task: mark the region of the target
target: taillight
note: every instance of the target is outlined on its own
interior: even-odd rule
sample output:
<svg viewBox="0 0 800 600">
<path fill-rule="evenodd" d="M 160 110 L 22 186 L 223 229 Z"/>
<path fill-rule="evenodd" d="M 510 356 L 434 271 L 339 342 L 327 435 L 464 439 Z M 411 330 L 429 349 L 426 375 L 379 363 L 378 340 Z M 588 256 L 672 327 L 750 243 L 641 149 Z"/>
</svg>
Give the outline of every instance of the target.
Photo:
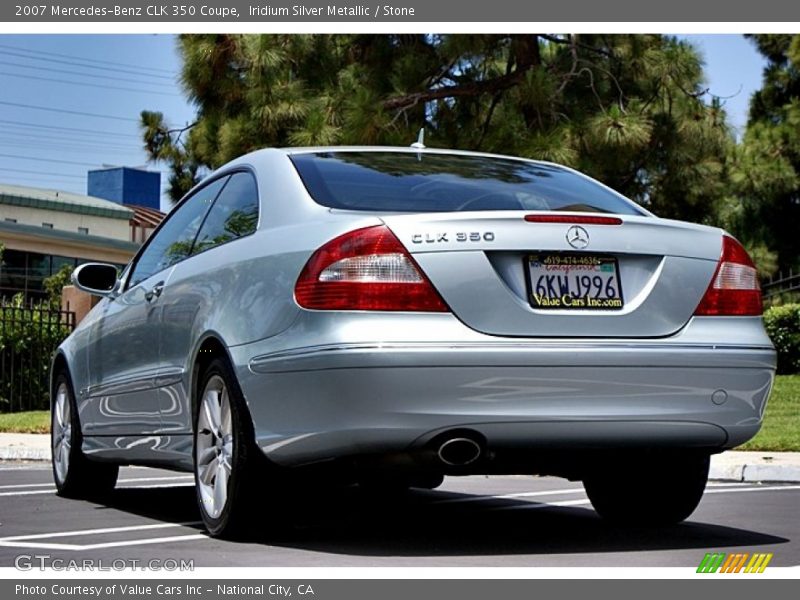
<svg viewBox="0 0 800 600">
<path fill-rule="evenodd" d="M 295 287 L 295 299 L 302 308 L 323 310 L 425 311 L 430 312 L 446 312 L 450 310 L 408 252 L 386 226 L 373 226 L 346 233 L 325 244 L 312 255 L 301 272 Z"/>
<path fill-rule="evenodd" d="M 695 315 L 712 316 L 744 316 L 761 315 L 763 310 L 761 294 L 756 267 L 741 244 L 731 237 L 723 235 L 722 253 L 713 278 L 703 298 L 695 311 Z"/>
</svg>

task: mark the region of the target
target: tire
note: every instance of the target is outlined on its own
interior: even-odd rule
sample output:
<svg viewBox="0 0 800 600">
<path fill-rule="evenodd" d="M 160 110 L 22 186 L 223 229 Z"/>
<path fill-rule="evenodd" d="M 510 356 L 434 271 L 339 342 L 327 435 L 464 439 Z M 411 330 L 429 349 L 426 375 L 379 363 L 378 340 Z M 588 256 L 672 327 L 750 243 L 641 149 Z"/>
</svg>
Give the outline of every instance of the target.
<svg viewBox="0 0 800 600">
<path fill-rule="evenodd" d="M 256 446 L 252 422 L 237 381 L 228 362 L 216 357 L 209 364 L 200 378 L 194 412 L 194 433 L 193 454 L 195 485 L 200 514 L 211 537 L 236 538 L 253 529 L 257 514 L 256 507 L 267 509 L 260 481 L 267 475 L 260 451 Z"/>
<path fill-rule="evenodd" d="M 616 465 L 614 471 L 606 470 L 585 478 L 583 482 L 587 494 L 596 512 L 605 519 L 620 524 L 654 526 L 675 524 L 684 520 L 692 514 L 700 502 L 707 482 L 709 466 L 709 454 L 688 454 L 654 455 L 647 459 L 623 465 Z"/>
<path fill-rule="evenodd" d="M 75 397 L 70 379 L 66 371 L 62 371 L 56 376 L 51 404 L 51 443 L 52 457 L 51 462 L 53 475 L 58 495 L 65 497 L 80 499 L 96 499 L 104 497 L 112 491 L 116 484 L 119 469 L 118 465 L 91 461 L 85 457 L 81 450 L 82 436 Z"/>
</svg>

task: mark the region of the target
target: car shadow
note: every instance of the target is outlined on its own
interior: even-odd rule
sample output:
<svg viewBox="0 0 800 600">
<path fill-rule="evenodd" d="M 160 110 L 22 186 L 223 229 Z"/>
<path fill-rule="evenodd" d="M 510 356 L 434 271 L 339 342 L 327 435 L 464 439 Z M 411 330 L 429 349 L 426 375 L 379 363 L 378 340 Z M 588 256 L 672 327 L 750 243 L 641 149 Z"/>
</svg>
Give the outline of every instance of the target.
<svg viewBox="0 0 800 600">
<path fill-rule="evenodd" d="M 252 528 L 235 542 L 256 545 L 267 545 L 335 554 L 367 556 L 480 556 L 485 555 L 598 553 L 758 546 L 787 543 L 789 539 L 746 529 L 692 521 L 669 527 L 619 527 L 600 519 L 590 506 L 554 506 L 513 499 L 479 500 L 467 494 L 421 490 L 413 490 L 397 497 L 365 493 L 354 486 L 349 488 L 326 489 L 293 497 L 281 504 L 265 500 Z M 200 522 L 193 486 L 143 489 L 119 488 L 96 508 L 118 510 L 165 522 Z M 192 523 L 201 531 L 203 525 Z"/>
<path fill-rule="evenodd" d="M 203 530 L 200 514 L 196 504 L 195 491 L 194 486 L 165 486 L 154 488 L 119 487 L 103 498 L 95 500 L 97 510 L 113 509 L 155 520 L 174 523 L 191 523 L 190 527 Z"/>
</svg>

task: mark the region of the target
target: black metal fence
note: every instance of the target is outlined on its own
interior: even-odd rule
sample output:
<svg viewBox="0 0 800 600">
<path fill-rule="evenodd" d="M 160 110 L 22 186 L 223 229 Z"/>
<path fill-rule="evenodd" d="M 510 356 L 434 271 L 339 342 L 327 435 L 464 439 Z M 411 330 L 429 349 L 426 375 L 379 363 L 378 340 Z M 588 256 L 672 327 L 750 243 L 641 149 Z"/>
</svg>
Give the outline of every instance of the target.
<svg viewBox="0 0 800 600">
<path fill-rule="evenodd" d="M 791 269 L 788 275 L 781 273 L 767 281 L 763 283 L 762 287 L 763 291 L 764 300 L 785 294 L 798 294 L 800 291 L 800 273 L 794 273 Z"/>
<path fill-rule="evenodd" d="M 75 327 L 75 312 L 53 308 L 46 304 L 23 303 L 18 300 L 0 300 L 0 413 L 46 409 L 49 401 L 48 377 L 51 358 L 56 348 Z"/>
</svg>

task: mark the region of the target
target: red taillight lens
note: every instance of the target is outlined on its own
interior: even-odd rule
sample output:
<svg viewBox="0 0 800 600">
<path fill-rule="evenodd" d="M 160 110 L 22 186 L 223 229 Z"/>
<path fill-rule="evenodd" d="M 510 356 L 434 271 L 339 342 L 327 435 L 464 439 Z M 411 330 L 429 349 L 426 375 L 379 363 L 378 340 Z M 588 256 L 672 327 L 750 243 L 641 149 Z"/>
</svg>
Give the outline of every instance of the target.
<svg viewBox="0 0 800 600">
<path fill-rule="evenodd" d="M 703 298 L 695 311 L 695 315 L 708 316 L 746 316 L 761 315 L 763 310 L 760 286 L 755 266 L 744 248 L 734 239 L 728 236 L 723 236 L 722 253 L 714 276 Z"/>
<path fill-rule="evenodd" d="M 316 251 L 307 262 L 295 285 L 295 299 L 302 308 L 321 310 L 425 311 L 430 312 L 446 312 L 450 310 L 408 252 L 386 226 L 374 226 L 349 232 L 330 241 Z"/>
</svg>

